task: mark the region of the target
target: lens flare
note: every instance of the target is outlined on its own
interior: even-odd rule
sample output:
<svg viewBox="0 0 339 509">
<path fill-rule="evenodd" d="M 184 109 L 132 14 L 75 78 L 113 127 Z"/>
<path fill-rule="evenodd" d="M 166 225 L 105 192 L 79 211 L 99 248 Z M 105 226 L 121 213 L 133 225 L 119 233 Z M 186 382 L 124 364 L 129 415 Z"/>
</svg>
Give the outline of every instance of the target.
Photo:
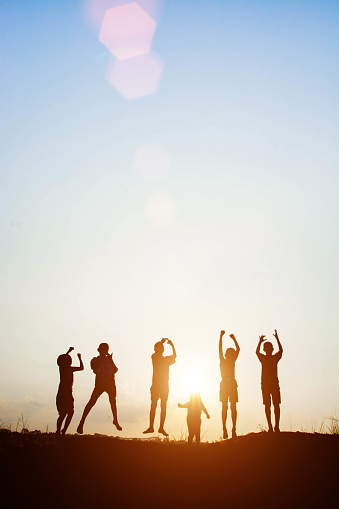
<svg viewBox="0 0 339 509">
<path fill-rule="evenodd" d="M 157 91 L 163 67 L 161 60 L 153 53 L 125 60 L 114 60 L 109 67 L 107 75 L 108 80 L 126 99 L 131 100 L 151 95 Z"/>
<path fill-rule="evenodd" d="M 152 43 L 156 28 L 156 22 L 137 3 L 133 2 L 125 5 L 109 9 L 105 13 L 102 24 L 99 39 L 111 52 L 117 59 L 122 60 L 128 59 L 149 53 Z"/>
</svg>

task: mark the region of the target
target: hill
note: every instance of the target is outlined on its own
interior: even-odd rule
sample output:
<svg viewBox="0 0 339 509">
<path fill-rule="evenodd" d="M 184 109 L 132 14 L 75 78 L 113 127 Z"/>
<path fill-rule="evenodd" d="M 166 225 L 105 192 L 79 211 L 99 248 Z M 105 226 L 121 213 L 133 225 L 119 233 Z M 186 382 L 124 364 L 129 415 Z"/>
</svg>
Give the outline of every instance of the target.
<svg viewBox="0 0 339 509">
<path fill-rule="evenodd" d="M 226 441 L 189 446 L 185 443 L 155 440 L 127 439 L 96 435 L 67 435 L 64 440 L 56 442 L 54 433 L 31 433 L 23 434 L 0 430 L 1 465 L 1 479 L 5 487 L 15 486 L 9 493 L 10 507 L 17 507 L 23 504 L 38 507 L 57 508 L 136 507 L 177 508 L 230 506 L 235 507 L 310 507 L 332 505 L 338 479 L 339 435 L 333 435 L 283 432 L 279 434 L 253 433 Z"/>
</svg>

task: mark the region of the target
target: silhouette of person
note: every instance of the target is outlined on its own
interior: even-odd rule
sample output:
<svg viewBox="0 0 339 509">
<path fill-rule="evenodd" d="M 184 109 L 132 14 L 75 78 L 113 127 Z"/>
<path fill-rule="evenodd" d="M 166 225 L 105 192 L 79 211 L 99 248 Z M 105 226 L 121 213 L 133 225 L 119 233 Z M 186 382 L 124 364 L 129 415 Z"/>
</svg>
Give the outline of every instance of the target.
<svg viewBox="0 0 339 509">
<path fill-rule="evenodd" d="M 197 446 L 200 442 L 201 420 L 201 412 L 203 411 L 209 420 L 210 416 L 205 407 L 202 401 L 199 393 L 191 393 L 189 402 L 182 404 L 178 403 L 178 408 L 187 408 L 187 413 L 188 439 L 188 443 L 192 443 L 195 436 Z"/>
<path fill-rule="evenodd" d="M 164 429 L 168 396 L 169 392 L 169 367 L 176 362 L 177 355 L 172 341 L 167 338 L 164 338 L 154 345 L 154 352 L 151 357 L 153 367 L 152 384 L 150 390 L 151 396 L 150 419 L 150 423 L 148 429 L 143 432 L 145 434 L 154 432 L 154 421 L 158 400 L 160 397 L 160 424 L 158 432 L 168 437 L 168 433 Z M 172 355 L 166 357 L 163 355 L 164 351 L 164 343 L 167 342 L 172 348 Z"/>
<path fill-rule="evenodd" d="M 219 346 L 219 354 L 221 378 L 219 397 L 220 401 L 222 404 L 222 416 L 223 436 L 224 440 L 228 438 L 226 424 L 228 408 L 228 400 L 230 403 L 232 426 L 232 439 L 237 436 L 236 431 L 237 409 L 236 405 L 238 401 L 238 386 L 235 377 L 235 363 L 238 357 L 240 350 L 239 345 L 234 335 L 230 333 L 230 337 L 233 341 L 236 348 L 227 348 L 225 352 L 225 356 L 223 355 L 222 342 L 225 332 L 223 329 L 220 333 Z"/>
<path fill-rule="evenodd" d="M 56 400 L 56 405 L 59 416 L 57 420 L 56 436 L 64 436 L 71 421 L 74 413 L 74 399 L 72 391 L 73 389 L 73 382 L 74 378 L 73 373 L 76 371 L 81 371 L 85 369 L 79 352 L 77 355 L 80 363 L 79 367 L 71 366 L 72 362 L 72 357 L 68 354 L 75 349 L 71 346 L 66 354 L 59 355 L 57 359 L 57 365 L 59 366 L 60 380 Z M 61 429 L 64 419 L 65 421 L 64 426 L 61 432 Z"/>
<path fill-rule="evenodd" d="M 278 376 L 277 365 L 281 358 L 282 357 L 283 349 L 278 336 L 277 330 L 275 330 L 273 335 L 276 339 L 279 348 L 276 354 L 272 355 L 274 349 L 272 343 L 268 341 L 263 345 L 264 354 L 260 352 L 261 345 L 266 339 L 264 335 L 260 336 L 256 351 L 256 354 L 262 366 L 261 380 L 261 384 L 263 403 L 265 407 L 265 412 L 268 425 L 268 431 L 273 432 L 271 417 L 271 397 L 274 406 L 275 422 L 274 432 L 279 432 L 280 410 L 281 397 Z"/>
<path fill-rule="evenodd" d="M 90 411 L 93 407 L 102 393 L 107 392 L 113 416 L 113 423 L 118 431 L 122 430 L 117 418 L 116 395 L 115 374 L 118 370 L 112 359 L 113 353 L 109 354 L 109 345 L 106 343 L 101 343 L 98 348 L 99 356 L 95 357 L 91 360 L 91 367 L 96 376 L 94 389 L 90 398 L 84 409 L 83 414 L 77 429 L 77 433 L 82 434 L 85 420 Z"/>
</svg>

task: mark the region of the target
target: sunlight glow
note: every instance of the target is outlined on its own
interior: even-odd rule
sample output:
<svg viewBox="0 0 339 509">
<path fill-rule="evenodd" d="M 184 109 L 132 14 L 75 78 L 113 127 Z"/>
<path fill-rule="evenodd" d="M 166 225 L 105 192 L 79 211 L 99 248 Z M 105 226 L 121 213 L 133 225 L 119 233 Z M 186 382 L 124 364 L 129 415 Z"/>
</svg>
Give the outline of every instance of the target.
<svg viewBox="0 0 339 509">
<path fill-rule="evenodd" d="M 186 370 L 182 377 L 182 383 L 183 395 L 188 398 L 191 393 L 200 393 L 206 389 L 206 381 L 201 371 L 197 367 L 193 367 Z"/>
<path fill-rule="evenodd" d="M 136 153 L 133 165 L 136 172 L 146 181 L 150 181 L 165 177 L 168 174 L 171 162 L 171 156 L 163 146 L 158 143 L 151 144 L 139 147 Z"/>
<path fill-rule="evenodd" d="M 162 226 L 171 223 L 175 215 L 176 210 L 176 206 L 175 202 L 172 197 L 168 194 L 164 192 L 159 192 L 152 194 L 147 203 L 146 208 L 146 212 L 148 216 L 155 225 Z"/>
</svg>

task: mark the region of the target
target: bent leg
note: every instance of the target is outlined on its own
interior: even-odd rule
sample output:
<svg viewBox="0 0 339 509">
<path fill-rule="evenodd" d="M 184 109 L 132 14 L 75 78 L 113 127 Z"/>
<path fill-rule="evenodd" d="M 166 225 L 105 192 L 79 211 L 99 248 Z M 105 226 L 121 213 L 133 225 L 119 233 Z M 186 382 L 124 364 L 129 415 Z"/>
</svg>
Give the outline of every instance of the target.
<svg viewBox="0 0 339 509">
<path fill-rule="evenodd" d="M 82 434 L 83 432 L 83 426 L 86 418 L 98 399 L 100 395 L 101 395 L 103 391 L 101 391 L 95 387 L 90 398 L 84 409 L 80 422 L 77 429 L 77 433 Z"/>
<path fill-rule="evenodd" d="M 116 391 L 114 390 L 115 391 L 110 391 L 108 394 L 113 417 L 113 423 L 119 431 L 123 429 L 122 428 L 119 423 L 118 420 L 117 415 L 116 396 Z"/>
</svg>

